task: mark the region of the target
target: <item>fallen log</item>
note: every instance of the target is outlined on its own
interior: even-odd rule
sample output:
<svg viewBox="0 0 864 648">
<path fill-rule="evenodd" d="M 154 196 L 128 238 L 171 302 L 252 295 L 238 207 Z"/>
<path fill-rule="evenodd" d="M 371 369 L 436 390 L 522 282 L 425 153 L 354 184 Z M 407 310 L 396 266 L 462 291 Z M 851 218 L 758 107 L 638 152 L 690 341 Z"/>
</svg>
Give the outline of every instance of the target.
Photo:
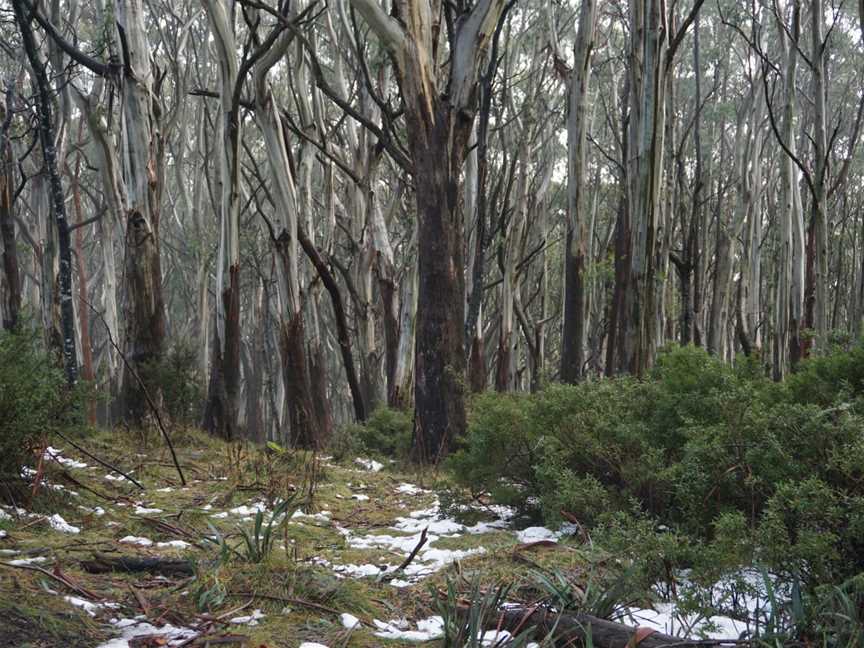
<svg viewBox="0 0 864 648">
<path fill-rule="evenodd" d="M 190 561 L 181 559 L 171 559 L 156 557 L 143 558 L 132 556 L 111 557 L 100 554 L 95 554 L 93 559 L 81 561 L 83 568 L 90 573 L 105 573 L 114 571 L 127 572 L 149 572 L 167 575 L 175 575 L 189 576 L 194 574 L 194 570 Z"/>
<path fill-rule="evenodd" d="M 515 634 L 533 626 L 538 639 L 552 635 L 556 641 L 556 645 L 572 647 L 585 645 L 585 639 L 590 635 L 593 646 L 599 648 L 714 648 L 756 645 L 748 640 L 701 640 L 676 637 L 642 627 L 638 628 L 581 613 L 556 613 L 544 608 L 522 607 L 500 610 L 497 615 L 490 615 L 486 628 L 504 630 Z M 467 614 L 469 607 L 460 610 Z"/>
</svg>

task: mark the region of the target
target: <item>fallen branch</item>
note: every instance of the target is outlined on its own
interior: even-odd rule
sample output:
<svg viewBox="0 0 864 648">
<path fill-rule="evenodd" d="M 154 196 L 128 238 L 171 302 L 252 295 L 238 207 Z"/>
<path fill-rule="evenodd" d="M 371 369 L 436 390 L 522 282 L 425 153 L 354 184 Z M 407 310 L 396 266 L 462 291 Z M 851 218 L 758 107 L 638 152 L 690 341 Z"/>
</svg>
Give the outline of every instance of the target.
<svg viewBox="0 0 864 648">
<path fill-rule="evenodd" d="M 676 637 L 641 627 L 637 628 L 581 613 L 553 613 L 547 609 L 527 607 L 501 609 L 496 615 L 491 615 L 485 624 L 487 628 L 496 628 L 512 631 L 532 625 L 539 638 L 553 634 L 556 640 L 564 641 L 566 645 L 582 645 L 589 635 L 595 648 L 719 648 L 737 646 L 754 646 L 755 642 L 748 640 L 713 639 L 700 640 Z M 459 608 L 460 615 L 468 616 L 470 609 L 467 605 Z"/>
<path fill-rule="evenodd" d="M 47 570 L 37 566 L 21 564 L 17 565 L 4 561 L 0 561 L 0 566 L 4 566 L 9 568 L 20 569 L 37 572 L 52 579 L 86 598 L 93 600 L 101 600 L 101 597 L 71 582 L 63 576 L 59 576 Z"/>
<path fill-rule="evenodd" d="M 88 306 L 100 319 L 105 327 L 109 342 L 121 358 L 124 364 L 138 384 L 155 418 L 161 433 L 167 445 L 171 455 L 173 464 L 179 476 L 182 485 L 186 486 L 186 481 L 169 435 L 162 420 L 159 408 L 153 400 L 148 389 L 138 373 L 131 365 L 123 351 L 122 351 L 113 338 L 110 328 L 104 318 L 103 314 L 90 303 L 81 298 Z"/>
<path fill-rule="evenodd" d="M 112 471 L 116 472 L 134 484 L 142 490 L 146 490 L 146 488 L 139 482 L 132 477 L 106 461 L 101 459 L 88 451 L 64 435 L 62 432 L 55 430 L 55 434 L 91 459 Z"/>
<path fill-rule="evenodd" d="M 90 573 L 105 573 L 114 571 L 125 572 L 150 572 L 174 575 L 191 575 L 195 573 L 191 561 L 180 559 L 169 559 L 156 557 L 148 558 L 140 558 L 133 556 L 110 557 L 100 554 L 94 554 L 94 559 L 81 561 L 83 568 Z"/>
<path fill-rule="evenodd" d="M 332 608 L 328 607 L 324 605 L 300 599 L 263 594 L 255 592 L 229 592 L 227 596 L 240 597 L 250 597 L 257 598 L 290 604 L 317 610 L 339 616 L 341 612 Z"/>
<path fill-rule="evenodd" d="M 428 527 L 425 527 L 421 533 L 418 543 L 407 557 L 396 569 L 391 572 L 386 572 L 379 577 L 379 582 L 388 582 L 394 578 L 408 567 L 415 558 L 422 547 L 426 544 Z"/>
</svg>

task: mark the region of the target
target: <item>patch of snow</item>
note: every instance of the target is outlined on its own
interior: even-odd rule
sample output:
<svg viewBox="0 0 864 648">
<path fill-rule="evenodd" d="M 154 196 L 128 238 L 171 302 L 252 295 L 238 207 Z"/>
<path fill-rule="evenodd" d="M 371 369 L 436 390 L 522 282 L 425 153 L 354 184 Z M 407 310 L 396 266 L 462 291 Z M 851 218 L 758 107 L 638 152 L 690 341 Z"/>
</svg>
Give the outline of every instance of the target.
<svg viewBox="0 0 864 648">
<path fill-rule="evenodd" d="M 303 512 L 302 510 L 298 509 L 291 515 L 291 519 L 304 518 L 308 518 L 315 519 L 320 521 L 329 522 L 332 514 L 330 511 L 322 511 L 318 513 L 314 514 L 308 514 Z"/>
<path fill-rule="evenodd" d="M 29 565 L 35 563 L 41 563 L 47 561 L 47 558 L 42 556 L 35 556 L 35 557 L 19 559 L 9 561 L 9 565 L 20 566 Z"/>
<path fill-rule="evenodd" d="M 370 499 L 369 496 L 362 494 L 352 494 L 352 499 L 360 501 L 367 501 Z"/>
<path fill-rule="evenodd" d="M 360 620 L 355 616 L 349 613 L 342 613 L 340 616 L 340 621 L 343 627 L 348 629 L 352 629 L 361 625 Z"/>
<path fill-rule="evenodd" d="M 479 637 L 482 646 L 492 646 L 505 645 L 512 636 L 511 633 L 505 630 L 493 630 L 495 629 L 486 631 Z"/>
<path fill-rule="evenodd" d="M 140 505 L 136 505 L 134 513 L 138 515 L 158 514 L 163 512 L 163 510 L 158 508 L 150 508 L 144 507 Z"/>
<path fill-rule="evenodd" d="M 103 516 L 105 514 L 105 510 L 101 507 L 97 506 L 92 508 L 85 506 L 80 505 L 77 507 L 81 510 L 99 517 Z"/>
<path fill-rule="evenodd" d="M 255 609 L 251 615 L 241 616 L 230 619 L 230 624 L 255 626 L 258 625 L 258 621 L 266 615 L 259 609 Z"/>
<path fill-rule="evenodd" d="M 64 596 L 63 598 L 73 606 L 82 608 L 89 616 L 94 617 L 99 610 L 117 608 L 120 606 L 115 603 L 94 603 L 78 597 L 70 596 Z"/>
<path fill-rule="evenodd" d="M 302 642 L 298 648 L 328 648 L 328 647 L 324 645 L 319 643 L 309 642 Z"/>
<path fill-rule="evenodd" d="M 252 506 L 242 505 L 232 509 L 229 512 L 234 515 L 247 516 L 253 516 L 257 513 L 266 511 L 266 505 L 262 502 L 256 502 Z"/>
<path fill-rule="evenodd" d="M 185 548 L 191 546 L 188 542 L 181 540 L 170 540 L 172 541 L 158 542 L 157 541 L 156 546 L 160 548 Z"/>
<path fill-rule="evenodd" d="M 163 487 L 165 488 L 156 489 L 156 492 L 166 493 L 173 492 L 173 488 L 169 487 Z"/>
<path fill-rule="evenodd" d="M 62 450 L 48 446 L 45 451 L 56 461 L 60 464 L 68 468 L 87 468 L 88 464 L 69 458 L 62 456 Z"/>
<path fill-rule="evenodd" d="M 126 481 L 126 477 L 119 475 L 116 476 L 110 473 L 105 475 L 104 479 L 110 481 Z"/>
<path fill-rule="evenodd" d="M 533 526 L 516 532 L 516 536 L 520 542 L 525 543 L 548 540 L 557 542 L 559 534 L 545 527 Z"/>
<path fill-rule="evenodd" d="M 417 630 L 405 630 L 406 624 L 403 620 L 385 622 L 374 620 L 373 622 L 378 630 L 375 635 L 382 638 L 421 642 L 433 640 L 442 637 L 444 632 L 444 623 L 442 617 L 438 616 L 433 616 L 426 619 L 420 620 L 416 623 Z"/>
<path fill-rule="evenodd" d="M 65 533 L 76 534 L 80 533 L 80 528 L 67 523 L 63 517 L 58 514 L 54 514 L 47 518 L 47 519 L 51 528 L 59 532 Z"/>
<path fill-rule="evenodd" d="M 121 631 L 121 636 L 101 644 L 96 648 L 129 648 L 129 641 L 138 637 L 153 635 L 165 637 L 168 646 L 176 646 L 197 636 L 198 632 L 189 628 L 176 627 L 169 624 L 159 627 L 149 624 L 141 618 L 134 619 L 112 619 L 111 623 L 117 629 Z"/>
<path fill-rule="evenodd" d="M 384 468 L 383 464 L 372 459 L 356 458 L 355 463 L 363 467 L 367 470 L 374 472 L 378 472 Z"/>
<path fill-rule="evenodd" d="M 430 492 L 415 485 L 408 483 L 402 483 L 397 487 L 396 492 L 406 494 L 413 495 L 426 493 Z"/>
<path fill-rule="evenodd" d="M 153 543 L 153 541 L 145 537 L 141 537 L 131 535 L 123 537 L 119 541 L 120 543 L 131 544 L 142 546 L 151 546 Z"/>
<path fill-rule="evenodd" d="M 210 517 L 218 519 L 223 519 L 228 517 L 228 512 L 223 511 L 223 512 L 213 514 L 212 513 Z"/>
</svg>

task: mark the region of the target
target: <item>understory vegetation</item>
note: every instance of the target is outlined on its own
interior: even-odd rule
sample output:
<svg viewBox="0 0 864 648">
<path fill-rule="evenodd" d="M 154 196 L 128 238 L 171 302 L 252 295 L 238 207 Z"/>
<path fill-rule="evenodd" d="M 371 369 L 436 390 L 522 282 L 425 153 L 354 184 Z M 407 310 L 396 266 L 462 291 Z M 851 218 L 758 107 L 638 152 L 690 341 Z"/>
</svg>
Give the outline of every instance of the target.
<svg viewBox="0 0 864 648">
<path fill-rule="evenodd" d="M 742 638 L 761 648 L 797 645 L 852 648 L 864 640 L 864 349 L 861 343 L 803 363 L 798 372 L 781 384 L 766 378 L 758 362 L 744 359 L 731 367 L 694 348 L 667 348 L 646 380 L 627 377 L 548 386 L 534 394 L 484 393 L 470 402 L 468 431 L 449 460 L 433 471 L 410 463 L 411 412 L 380 408 L 362 425 L 340 425 L 323 455 L 271 444 L 226 443 L 182 426 L 191 392 L 178 393 L 171 431 L 188 483 L 182 489 L 156 428 L 136 433 L 89 430 L 82 423 L 79 396 L 59 399 L 63 377 L 29 336 L 2 334 L 0 338 L 0 400 L 4 424 L 4 500 L 18 508 L 0 509 L 0 545 L 5 559 L 45 559 L 33 566 L 63 565 L 59 583 L 40 572 L 0 569 L 0 616 L 20 645 L 61 645 L 66 631 L 92 647 L 113 633 L 106 616 L 129 617 L 136 610 L 175 627 L 216 630 L 210 619 L 231 615 L 258 623 L 239 628 L 257 645 L 297 647 L 296 636 L 332 646 L 377 646 L 400 643 L 397 619 L 440 646 L 484 645 L 483 628 L 493 624 L 502 604 L 547 605 L 562 614 L 588 614 L 630 625 L 639 624 L 632 611 L 665 605 L 682 636 L 706 637 L 719 615 L 748 624 Z M 187 575 L 154 576 L 90 573 L 83 564 L 115 557 L 155 559 Z M 104 467 L 81 467 L 42 449 L 60 443 L 68 456 L 90 461 L 53 435 L 58 431 L 141 480 L 146 492 Z M 522 627 L 501 646 L 554 645 L 557 630 Z M 70 615 L 65 599 L 44 596 L 44 587 L 116 605 Z M 430 528 L 429 555 L 417 554 L 418 571 L 397 569 L 421 538 L 422 527 Z M 182 380 L 184 361 L 162 370 L 171 385 Z M 29 618 L 51 629 L 41 634 L 28 630 Z M 426 635 L 419 630 L 439 617 L 441 623 Z M 65 524 L 81 530 L 70 544 Z M 360 619 L 356 628 L 339 618 Z"/>
<path fill-rule="evenodd" d="M 732 367 L 695 348 L 673 348 L 662 354 L 648 379 L 618 378 L 551 386 L 535 394 L 481 394 L 472 402 L 468 433 L 448 465 L 460 484 L 476 493 L 488 491 L 496 501 L 539 515 L 548 523 L 571 522 L 612 554 L 632 561 L 644 585 L 666 581 L 685 568 L 693 581 L 709 584 L 730 570 L 755 563 L 811 591 L 818 586 L 851 583 L 862 601 L 861 574 L 864 570 L 864 345 L 860 344 L 803 363 L 799 371 L 781 384 L 767 379 L 757 362 L 744 359 Z"/>
</svg>

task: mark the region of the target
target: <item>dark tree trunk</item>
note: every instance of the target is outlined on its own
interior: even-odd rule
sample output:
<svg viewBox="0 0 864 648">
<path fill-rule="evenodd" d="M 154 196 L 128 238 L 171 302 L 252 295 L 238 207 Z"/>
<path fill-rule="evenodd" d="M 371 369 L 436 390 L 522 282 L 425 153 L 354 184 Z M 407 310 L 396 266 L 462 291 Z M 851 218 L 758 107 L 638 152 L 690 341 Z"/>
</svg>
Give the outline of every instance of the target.
<svg viewBox="0 0 864 648">
<path fill-rule="evenodd" d="M 471 393 L 482 393 L 486 388 L 486 378 L 487 380 L 484 352 L 484 345 L 481 337 L 475 335 L 471 342 L 468 372 L 468 382 Z"/>
<path fill-rule="evenodd" d="M 54 126 L 51 113 L 51 91 L 45 67 L 39 56 L 32 29 L 32 14 L 27 4 L 21 0 L 13 0 L 14 13 L 21 34 L 23 47 L 31 68 L 32 78 L 36 87 L 36 100 L 39 136 L 45 169 L 49 182 L 49 192 L 58 236 L 59 258 L 59 274 L 58 278 L 61 319 L 62 348 L 63 360 L 67 382 L 71 386 L 77 382 L 78 373 L 74 326 L 74 312 L 72 290 L 71 240 L 66 213 L 63 188 L 57 166 L 57 157 Z"/>
<path fill-rule="evenodd" d="M 364 422 L 367 417 L 367 410 L 363 398 L 352 353 L 351 340 L 340 290 L 330 270 L 318 251 L 303 229 L 298 229 L 298 237 L 305 254 L 313 264 L 330 296 L 335 319 L 340 350 L 347 379 L 352 397 L 355 417 L 358 422 Z"/>
<path fill-rule="evenodd" d="M 0 156 L 0 239 L 3 251 L 2 260 L 4 281 L 0 295 L 3 301 L 1 310 L 3 329 L 14 330 L 18 327 L 21 305 L 21 284 L 13 209 L 14 170 L 11 144 L 8 137 L 13 112 L 11 106 L 12 92 L 11 85 L 7 91 L 5 105 L 0 102 Z"/>
<path fill-rule="evenodd" d="M 239 438 L 238 419 L 239 405 L 240 355 L 240 304 L 239 269 L 232 265 L 229 270 L 229 282 L 222 295 L 225 315 L 224 329 L 225 333 L 224 356 L 223 354 L 217 325 L 214 325 L 213 358 L 211 364 L 211 374 L 202 427 L 208 432 L 227 440 Z"/>
<path fill-rule="evenodd" d="M 499 392 L 508 392 L 511 388 L 511 335 L 505 333 L 503 318 L 501 318 L 501 326 L 500 326 L 495 379 L 495 390 Z"/>
<path fill-rule="evenodd" d="M 568 226 L 565 247 L 564 314 L 561 367 L 561 381 L 569 383 L 576 383 L 582 378 L 585 361 L 585 349 L 583 343 L 585 336 L 585 317 L 586 289 L 585 280 L 586 262 L 583 245 L 578 245 L 574 251 L 574 230 Z"/>
<path fill-rule="evenodd" d="M 282 355 L 283 377 L 289 416 L 292 447 L 308 449 L 318 449 L 322 442 L 317 423 L 316 413 L 313 405 L 304 339 L 304 330 L 302 314 L 297 314 L 282 326 L 280 333 L 280 350 Z"/>
<path fill-rule="evenodd" d="M 615 229 L 615 279 L 610 316 L 606 364 L 606 375 L 610 376 L 626 371 L 626 356 L 623 343 L 628 333 L 628 322 L 625 307 L 630 279 L 630 235 L 629 210 L 626 204 L 626 198 L 622 197 Z M 622 186 L 626 184 L 626 180 L 622 180 Z"/>
<path fill-rule="evenodd" d="M 314 347 L 310 347 L 308 354 L 309 360 L 309 374 L 312 400 L 318 433 L 319 447 L 324 446 L 329 440 L 332 435 L 333 423 L 331 408 L 331 402 L 327 392 L 327 366 L 323 348 L 320 344 Z"/>
<path fill-rule="evenodd" d="M 418 219 L 418 294 L 415 395 L 414 458 L 422 463 L 435 463 L 446 454 L 453 439 L 463 433 L 466 425 L 464 402 L 464 286 L 462 250 L 462 217 L 458 205 L 458 179 L 471 124 L 453 123 L 453 119 L 463 121 L 463 116 L 454 114 L 443 100 L 434 111 L 434 123 L 409 123 L 415 172 L 414 176 Z M 412 117 L 423 113 L 419 111 L 411 111 Z"/>
<path fill-rule="evenodd" d="M 387 389 L 387 405 L 392 408 L 397 407 L 397 389 L 395 383 L 395 376 L 400 334 L 397 302 L 396 298 L 397 292 L 395 283 L 389 275 L 389 269 L 379 280 L 379 289 L 381 298 L 383 314 L 383 323 L 385 339 L 385 365 Z"/>
</svg>

